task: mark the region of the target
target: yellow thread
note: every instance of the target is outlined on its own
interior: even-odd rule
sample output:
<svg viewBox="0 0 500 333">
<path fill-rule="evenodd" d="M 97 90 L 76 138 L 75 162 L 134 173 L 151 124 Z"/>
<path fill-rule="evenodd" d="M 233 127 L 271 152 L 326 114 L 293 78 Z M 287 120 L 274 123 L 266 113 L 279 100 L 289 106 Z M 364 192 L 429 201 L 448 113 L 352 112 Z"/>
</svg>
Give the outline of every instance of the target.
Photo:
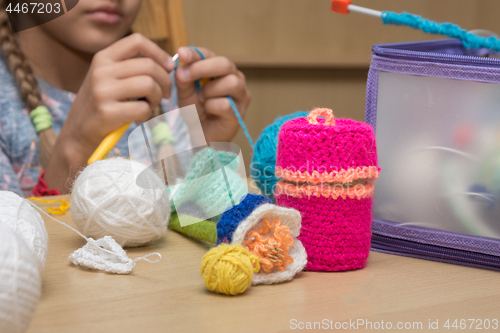
<svg viewBox="0 0 500 333">
<path fill-rule="evenodd" d="M 201 274 L 206 287 L 211 291 L 228 295 L 236 295 L 244 292 L 251 284 L 253 276 L 253 272 L 258 272 L 260 268 L 258 257 L 249 253 L 244 247 L 238 244 L 232 245 L 223 243 L 218 246 L 211 249 L 203 256 L 201 267 Z"/>
<path fill-rule="evenodd" d="M 30 198 L 27 199 L 29 200 L 36 201 L 44 203 L 48 203 L 61 202 L 61 204 L 57 207 L 49 207 L 47 210 L 50 214 L 55 215 L 63 215 L 67 212 L 65 211 L 70 208 L 70 203 L 66 201 L 68 200 L 66 199 L 60 199 L 46 200 L 34 197 Z"/>
</svg>

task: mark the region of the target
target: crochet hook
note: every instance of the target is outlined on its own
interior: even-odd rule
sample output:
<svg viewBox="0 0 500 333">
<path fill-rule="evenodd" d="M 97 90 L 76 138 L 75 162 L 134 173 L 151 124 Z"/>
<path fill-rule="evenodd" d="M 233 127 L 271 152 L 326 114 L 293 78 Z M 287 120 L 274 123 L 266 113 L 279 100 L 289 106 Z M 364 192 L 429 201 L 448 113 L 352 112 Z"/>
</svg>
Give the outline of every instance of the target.
<svg viewBox="0 0 500 333">
<path fill-rule="evenodd" d="M 104 159 L 109 153 L 112 148 L 113 148 L 123 135 L 131 123 L 129 122 L 117 129 L 108 134 L 101 143 L 91 156 L 88 161 L 88 165 L 98 160 Z"/>
<path fill-rule="evenodd" d="M 465 47 L 475 49 L 486 48 L 495 51 L 500 52 L 500 40 L 493 36 L 489 37 L 482 37 L 469 32 L 457 25 L 450 23 L 438 23 L 410 13 L 398 13 L 387 11 L 379 11 L 358 6 L 352 4 L 352 0 L 332 0 L 331 10 L 341 14 L 348 14 L 350 11 L 381 18 L 384 24 L 403 25 L 415 28 L 423 31 L 427 33 L 444 35 L 452 38 L 456 38 L 460 39 Z"/>
</svg>

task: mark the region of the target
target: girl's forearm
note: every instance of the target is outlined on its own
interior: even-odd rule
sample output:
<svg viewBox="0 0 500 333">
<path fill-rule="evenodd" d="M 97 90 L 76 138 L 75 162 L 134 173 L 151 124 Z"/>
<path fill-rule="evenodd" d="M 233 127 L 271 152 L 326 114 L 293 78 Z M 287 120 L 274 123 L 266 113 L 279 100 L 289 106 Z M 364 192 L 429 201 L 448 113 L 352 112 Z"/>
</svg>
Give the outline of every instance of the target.
<svg viewBox="0 0 500 333">
<path fill-rule="evenodd" d="M 71 190 L 71 186 L 78 172 L 82 170 L 87 164 L 88 159 L 92 153 L 89 149 L 84 147 L 68 138 L 65 138 L 60 136 L 57 141 L 50 158 L 50 161 L 46 170 L 44 178 L 49 189 L 56 189 L 62 194 L 68 194 Z"/>
</svg>

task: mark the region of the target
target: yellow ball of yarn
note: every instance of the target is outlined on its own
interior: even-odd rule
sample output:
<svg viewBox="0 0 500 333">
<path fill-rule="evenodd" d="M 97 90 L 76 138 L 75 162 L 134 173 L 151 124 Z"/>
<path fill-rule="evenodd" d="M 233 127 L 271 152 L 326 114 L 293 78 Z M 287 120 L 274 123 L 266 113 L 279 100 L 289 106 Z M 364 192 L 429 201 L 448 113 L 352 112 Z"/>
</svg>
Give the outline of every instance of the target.
<svg viewBox="0 0 500 333">
<path fill-rule="evenodd" d="M 260 268 L 258 257 L 252 254 L 240 244 L 231 245 L 223 243 L 218 246 L 211 249 L 203 256 L 201 268 L 202 277 L 206 287 L 211 291 L 228 295 L 236 295 L 244 292 L 251 285 L 253 272 L 258 272 Z"/>
</svg>

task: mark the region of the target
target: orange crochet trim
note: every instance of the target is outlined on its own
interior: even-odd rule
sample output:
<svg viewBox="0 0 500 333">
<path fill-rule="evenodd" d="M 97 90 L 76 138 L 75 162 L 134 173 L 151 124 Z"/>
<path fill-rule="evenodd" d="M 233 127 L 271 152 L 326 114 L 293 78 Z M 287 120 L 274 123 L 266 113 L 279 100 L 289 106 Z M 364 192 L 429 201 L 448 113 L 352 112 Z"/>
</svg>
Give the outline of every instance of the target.
<svg viewBox="0 0 500 333">
<path fill-rule="evenodd" d="M 271 223 L 265 219 L 262 222 L 262 228 L 250 231 L 243 244 L 250 252 L 259 258 L 259 264 L 262 270 L 266 273 L 271 273 L 274 268 L 284 272 L 287 265 L 293 263 L 293 259 L 289 254 L 289 250 L 293 243 L 293 239 L 287 226 L 281 225 L 279 220 L 276 220 Z"/>
<path fill-rule="evenodd" d="M 305 182 L 314 184 L 323 183 L 348 183 L 358 179 L 377 179 L 379 175 L 379 169 L 375 166 L 370 166 L 342 169 L 340 171 L 324 172 L 320 173 L 317 171 L 313 171 L 312 174 L 307 171 L 304 172 L 285 169 L 276 165 L 275 173 L 278 178 L 294 182 Z"/>
<path fill-rule="evenodd" d="M 323 185 L 310 185 L 300 186 L 283 181 L 277 182 L 275 196 L 283 194 L 289 196 L 300 198 L 313 196 L 318 197 L 322 197 L 336 199 L 340 197 L 343 199 L 349 198 L 354 199 L 354 198 L 363 199 L 372 197 L 374 192 L 374 187 L 373 183 L 369 182 L 366 184 L 359 184 L 352 187 L 346 187 L 339 185 L 335 186 Z"/>
<path fill-rule="evenodd" d="M 321 124 L 317 119 L 318 117 L 323 116 L 325 117 L 325 121 L 323 125 L 331 126 L 335 126 L 335 119 L 332 110 L 327 108 L 317 108 L 313 110 L 312 110 L 307 117 L 308 123 L 316 125 Z"/>
</svg>

